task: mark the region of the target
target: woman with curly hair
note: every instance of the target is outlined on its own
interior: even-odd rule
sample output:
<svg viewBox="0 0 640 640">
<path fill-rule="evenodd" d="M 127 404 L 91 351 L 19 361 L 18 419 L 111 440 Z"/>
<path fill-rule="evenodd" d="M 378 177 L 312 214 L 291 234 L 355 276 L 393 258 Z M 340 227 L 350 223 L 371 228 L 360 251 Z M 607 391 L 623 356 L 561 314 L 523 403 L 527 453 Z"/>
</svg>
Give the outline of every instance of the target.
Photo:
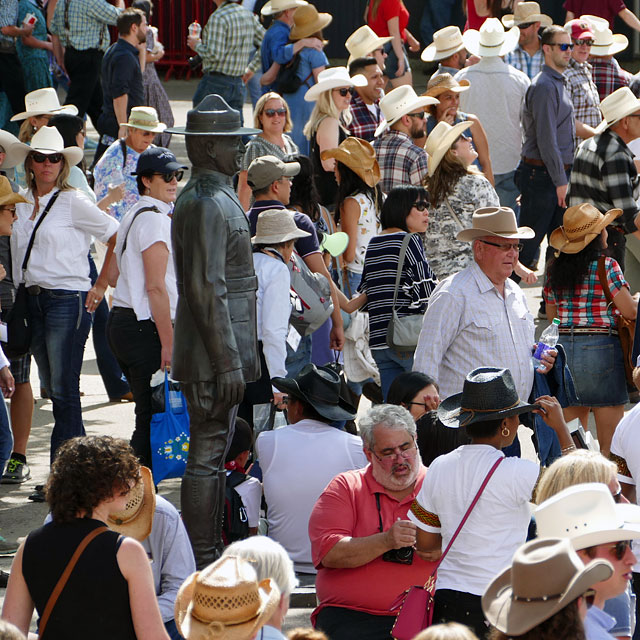
<svg viewBox="0 0 640 640">
<path fill-rule="evenodd" d="M 12 567 L 1 617 L 15 625 L 27 635 L 35 606 L 39 619 L 39 635 L 43 636 L 46 623 L 46 638 L 71 640 L 85 638 L 89 633 L 93 640 L 146 640 L 169 640 L 158 608 L 150 565 L 145 551 L 140 543 L 106 528 L 109 514 L 125 511 L 132 490 L 140 480 L 140 466 L 132 450 L 125 441 L 107 436 L 83 436 L 66 441 L 59 449 L 45 487 L 46 498 L 51 511 L 52 521 L 30 533 L 17 551 Z M 73 555 L 87 536 L 99 531 L 81 553 L 47 619 L 43 616 L 51 595 Z"/>
</svg>

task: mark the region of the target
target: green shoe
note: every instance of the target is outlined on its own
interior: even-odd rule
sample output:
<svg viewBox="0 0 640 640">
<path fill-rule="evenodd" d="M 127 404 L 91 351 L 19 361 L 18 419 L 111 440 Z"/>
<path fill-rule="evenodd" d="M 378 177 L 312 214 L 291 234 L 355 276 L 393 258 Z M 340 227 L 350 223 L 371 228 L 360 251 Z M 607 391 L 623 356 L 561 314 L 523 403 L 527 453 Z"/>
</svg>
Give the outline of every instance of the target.
<svg viewBox="0 0 640 640">
<path fill-rule="evenodd" d="M 20 484 L 30 479 L 31 478 L 29 465 L 15 458 L 10 458 L 7 463 L 5 471 L 0 480 L 0 484 Z"/>
</svg>

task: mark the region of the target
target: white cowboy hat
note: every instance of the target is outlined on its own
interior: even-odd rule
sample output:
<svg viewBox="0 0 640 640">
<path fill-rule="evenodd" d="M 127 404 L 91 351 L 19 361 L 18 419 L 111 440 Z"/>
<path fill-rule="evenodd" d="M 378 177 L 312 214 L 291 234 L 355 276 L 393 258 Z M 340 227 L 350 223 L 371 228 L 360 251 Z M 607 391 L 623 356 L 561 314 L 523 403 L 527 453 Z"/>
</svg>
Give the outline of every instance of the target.
<svg viewBox="0 0 640 640">
<path fill-rule="evenodd" d="M 375 136 L 379 136 L 387 127 L 393 124 L 403 116 L 408 114 L 417 109 L 431 105 L 439 104 L 439 100 L 429 96 L 418 96 L 411 85 L 403 85 L 392 90 L 381 99 L 380 106 L 384 119 L 375 131 Z"/>
<path fill-rule="evenodd" d="M 365 25 L 359 28 L 350 35 L 345 42 L 345 47 L 349 52 L 348 65 L 354 60 L 361 57 L 369 57 L 373 51 L 383 46 L 392 40 L 392 36 L 386 37 L 379 37 L 369 26 Z"/>
<path fill-rule="evenodd" d="M 636 98 L 629 87 L 621 87 L 603 99 L 599 106 L 604 119 L 596 128 L 596 133 L 600 133 L 623 118 L 635 112 L 640 110 L 640 99 Z"/>
<path fill-rule="evenodd" d="M 447 58 L 459 51 L 465 49 L 462 34 L 458 26 L 448 26 L 435 32 L 433 36 L 433 42 L 424 49 L 421 55 L 421 59 L 426 62 L 433 62 Z"/>
<path fill-rule="evenodd" d="M 23 143 L 13 144 L 12 149 L 20 158 L 19 162 L 23 162 L 31 152 L 36 152 L 48 155 L 60 153 L 64 156 L 70 166 L 76 166 L 82 159 L 84 154 L 83 150 L 76 146 L 67 147 L 65 148 L 63 139 L 58 130 L 54 127 L 42 126 L 34 135 L 31 141 L 31 146 Z"/>
<path fill-rule="evenodd" d="M 613 34 L 607 23 L 606 26 L 601 23 L 592 23 L 594 36 L 594 41 L 591 47 L 590 55 L 595 56 L 601 56 L 614 55 L 622 51 L 628 47 L 628 38 L 622 34 Z"/>
<path fill-rule="evenodd" d="M 427 138 L 425 149 L 428 155 L 428 175 L 432 176 L 444 156 L 458 137 L 473 124 L 469 121 L 464 121 L 451 126 L 446 121 L 441 121 L 436 125 Z"/>
<path fill-rule="evenodd" d="M 70 104 L 61 106 L 55 89 L 51 88 L 43 88 L 31 92 L 25 95 L 25 105 L 26 111 L 17 114 L 12 117 L 10 121 L 16 121 L 23 120 L 31 116 L 52 115 L 62 113 L 72 115 L 77 115 L 78 111 L 77 106 Z"/>
<path fill-rule="evenodd" d="M 470 29 L 465 32 L 462 37 L 466 49 L 472 54 L 481 57 L 490 57 L 503 56 L 515 49 L 518 44 L 519 36 L 519 29 L 515 26 L 506 31 L 498 18 L 487 18 L 478 31 Z"/>
<path fill-rule="evenodd" d="M 0 146 L 5 150 L 5 157 L 3 161 L 0 165 L 0 169 L 9 169 L 14 167 L 22 161 L 21 155 L 18 150 L 14 145 L 21 145 L 19 139 L 9 132 L 4 130 L 0 129 Z"/>
<path fill-rule="evenodd" d="M 268 0 L 260 11 L 261 15 L 270 15 L 308 4 L 305 0 Z"/>
<path fill-rule="evenodd" d="M 609 28 L 609 23 L 607 19 L 597 16 L 588 14 L 584 14 L 580 16 L 579 20 L 586 21 L 590 24 L 592 28 Z"/>
<path fill-rule="evenodd" d="M 334 67 L 325 69 L 318 74 L 318 81 L 306 93 L 304 97 L 305 101 L 310 102 L 316 101 L 321 93 L 332 89 L 344 87 L 360 87 L 365 86 L 369 83 L 364 75 L 360 74 L 350 77 L 347 67 Z"/>
<path fill-rule="evenodd" d="M 120 126 L 125 126 L 132 127 L 151 132 L 160 133 L 164 132 L 168 125 L 160 122 L 156 109 L 152 107 L 144 106 L 132 108 L 127 123 L 119 123 Z"/>
<path fill-rule="evenodd" d="M 632 504 L 616 504 L 608 487 L 601 483 L 581 483 L 567 488 L 541 503 L 535 510 L 534 514 L 537 525 L 538 537 L 552 537 L 569 538 L 573 547 L 578 550 L 602 544 L 640 538 L 640 507 Z"/>
<path fill-rule="evenodd" d="M 466 241 L 470 242 L 477 238 L 487 236 L 492 236 L 509 239 L 532 239 L 535 235 L 535 231 L 527 226 L 518 227 L 515 214 L 511 208 L 501 206 L 499 207 L 487 207 L 476 209 L 473 214 L 472 219 L 472 227 L 462 230 L 457 234 L 456 239 L 460 241 Z"/>
<path fill-rule="evenodd" d="M 540 22 L 542 27 L 552 26 L 553 22 L 550 16 L 540 13 L 540 5 L 536 2 L 528 1 L 530 2 L 521 2 L 516 5 L 513 14 L 507 14 L 502 18 L 502 22 L 506 28 L 510 29 L 511 27 L 529 23 Z"/>
</svg>

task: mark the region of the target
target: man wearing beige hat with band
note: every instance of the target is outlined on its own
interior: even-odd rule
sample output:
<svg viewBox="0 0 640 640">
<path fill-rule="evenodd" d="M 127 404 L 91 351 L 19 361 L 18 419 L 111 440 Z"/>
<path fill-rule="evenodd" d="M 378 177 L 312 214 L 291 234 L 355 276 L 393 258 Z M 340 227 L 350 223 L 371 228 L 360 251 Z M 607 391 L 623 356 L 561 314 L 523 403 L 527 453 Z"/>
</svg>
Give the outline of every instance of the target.
<svg viewBox="0 0 640 640">
<path fill-rule="evenodd" d="M 381 70 L 385 72 L 385 60 L 388 54 L 384 51 L 384 46 L 393 39 L 391 36 L 383 37 L 378 36 L 368 25 L 364 25 L 351 34 L 345 42 L 345 47 L 350 54 L 347 63 L 349 65 L 358 58 L 366 58 L 371 57 L 375 58 Z"/>
<path fill-rule="evenodd" d="M 464 68 L 467 56 L 467 53 L 459 27 L 455 26 L 447 26 L 433 34 L 433 42 L 424 49 L 421 55 L 421 59 L 425 62 L 438 62 L 438 70 L 432 75 L 437 75 L 443 73 L 448 73 L 453 76 L 460 70 Z"/>
</svg>

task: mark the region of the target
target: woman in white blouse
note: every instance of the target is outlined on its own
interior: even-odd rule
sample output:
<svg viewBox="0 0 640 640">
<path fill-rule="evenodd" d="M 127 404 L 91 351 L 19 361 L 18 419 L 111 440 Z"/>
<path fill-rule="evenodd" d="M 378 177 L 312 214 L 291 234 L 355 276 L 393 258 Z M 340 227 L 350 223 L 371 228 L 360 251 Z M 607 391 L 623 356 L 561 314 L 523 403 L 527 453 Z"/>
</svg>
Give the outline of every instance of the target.
<svg viewBox="0 0 640 640">
<path fill-rule="evenodd" d="M 177 290 L 171 240 L 171 221 L 172 205 L 177 196 L 177 186 L 186 168 L 178 163 L 172 152 L 162 147 L 152 147 L 144 151 L 138 159 L 136 173 L 140 199 L 123 217 L 115 249 L 116 264 L 112 261 L 108 280 L 115 288 L 107 330 L 110 346 L 128 381 L 134 398 L 136 419 L 131 445 L 143 465 L 151 468 L 150 425 L 152 415 L 150 379 L 154 373 L 171 365 L 173 341 L 173 324 L 177 300 Z"/>
<path fill-rule="evenodd" d="M 65 147 L 61 135 L 55 128 L 44 126 L 34 135 L 30 146 L 25 144 L 16 145 L 23 155 L 28 189 L 26 195 L 29 204 L 16 204 L 17 219 L 11 240 L 14 283 L 24 282 L 28 292 L 29 313 L 32 329 L 31 351 L 46 382 L 53 406 L 54 428 L 51 437 L 51 460 L 59 445 L 69 438 L 84 435 L 79 388 L 79 381 L 85 344 L 91 325 L 90 311 L 100 300 L 104 291 L 99 287 L 91 288 L 87 256 L 92 236 L 113 246 L 118 228 L 118 222 L 102 211 L 81 192 L 71 187 L 68 182 L 70 168 L 80 161 L 84 152 L 78 147 Z M 22 269 L 30 240 L 33 236 L 33 243 L 26 267 Z"/>
</svg>

